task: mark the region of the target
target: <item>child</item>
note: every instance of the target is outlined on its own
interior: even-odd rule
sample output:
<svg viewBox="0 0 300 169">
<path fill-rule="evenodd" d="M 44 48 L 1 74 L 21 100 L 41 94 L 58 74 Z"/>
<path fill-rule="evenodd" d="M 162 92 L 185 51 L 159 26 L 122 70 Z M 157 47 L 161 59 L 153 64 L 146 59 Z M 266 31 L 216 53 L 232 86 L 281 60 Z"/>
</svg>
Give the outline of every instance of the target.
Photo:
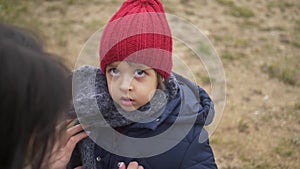
<svg viewBox="0 0 300 169">
<path fill-rule="evenodd" d="M 127 0 L 111 19 L 103 32 L 100 47 L 100 69 L 92 66 L 84 66 L 74 72 L 73 82 L 74 106 L 81 123 L 87 125 L 87 130 L 91 126 L 95 126 L 91 134 L 100 130 L 102 134 L 103 128 L 107 128 L 107 123 L 121 134 L 116 134 L 113 141 L 108 131 L 105 144 L 100 143 L 96 133 L 94 137 L 83 140 L 74 151 L 68 167 L 73 168 L 79 165 L 91 169 L 116 169 L 119 161 L 123 161 L 127 164 L 131 161 L 135 160 L 146 169 L 180 169 L 217 168 L 207 135 L 203 127 L 211 122 L 213 115 L 213 104 L 207 93 L 195 84 L 175 73 L 171 73 L 172 65 L 172 36 L 164 12 L 162 4 L 157 0 Z M 118 147 L 126 141 L 122 139 L 123 135 L 133 138 L 147 140 L 147 138 L 159 136 L 170 130 L 172 134 L 161 140 L 156 140 L 159 144 L 146 145 L 133 143 L 134 146 L 125 147 L 125 151 L 114 151 L 114 144 Z M 97 114 L 98 110 L 102 113 L 103 121 L 98 121 Z M 207 137 L 204 142 L 199 142 L 200 133 Z M 156 146 L 165 149 L 158 152 Z M 92 106 L 95 98 L 97 106 Z M 144 147 L 147 151 L 141 152 Z M 109 146 L 110 142 L 113 146 Z"/>
</svg>

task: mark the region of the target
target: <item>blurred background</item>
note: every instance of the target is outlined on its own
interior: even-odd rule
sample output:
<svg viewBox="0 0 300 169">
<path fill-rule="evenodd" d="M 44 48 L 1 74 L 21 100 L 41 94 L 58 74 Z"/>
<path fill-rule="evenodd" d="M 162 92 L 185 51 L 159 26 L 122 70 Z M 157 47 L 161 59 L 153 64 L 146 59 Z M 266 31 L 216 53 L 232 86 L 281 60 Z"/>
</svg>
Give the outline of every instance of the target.
<svg viewBox="0 0 300 169">
<path fill-rule="evenodd" d="M 221 120 L 210 141 L 213 148 L 218 166 L 222 169 L 262 169 L 273 168 L 284 169 L 289 168 L 293 169 L 300 168 L 300 56 L 300 1 L 296 0 L 191 0 L 162 0 L 167 13 L 175 15 L 185 19 L 200 29 L 209 39 L 219 55 L 223 64 L 226 75 L 226 106 Z M 62 62 L 66 64 L 72 70 L 79 54 L 85 43 L 93 33 L 104 26 L 108 20 L 119 8 L 123 0 L 49 0 L 45 1 L 39 0 L 0 0 L 0 22 L 12 24 L 31 29 L 39 35 L 44 41 L 45 48 L 50 52 L 59 55 Z M 197 73 L 199 84 L 210 92 L 210 77 L 205 73 Z M 197 71 L 197 65 L 189 64 L 193 71 Z M 182 55 L 190 55 L 189 51 L 181 50 Z"/>
</svg>

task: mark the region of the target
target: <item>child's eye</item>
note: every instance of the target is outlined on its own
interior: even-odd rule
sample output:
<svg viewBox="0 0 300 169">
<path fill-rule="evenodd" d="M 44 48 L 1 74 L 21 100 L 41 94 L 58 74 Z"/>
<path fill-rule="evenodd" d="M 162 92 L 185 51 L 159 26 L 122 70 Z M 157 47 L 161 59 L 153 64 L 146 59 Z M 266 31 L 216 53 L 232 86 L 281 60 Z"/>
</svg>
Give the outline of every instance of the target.
<svg viewBox="0 0 300 169">
<path fill-rule="evenodd" d="M 136 70 L 135 71 L 134 76 L 140 78 L 145 76 L 146 74 L 146 72 L 144 70 L 138 69 Z"/>
<path fill-rule="evenodd" d="M 109 68 L 109 72 L 112 76 L 116 76 L 120 75 L 120 71 L 119 70 L 115 68 L 111 68 L 110 70 Z"/>
</svg>

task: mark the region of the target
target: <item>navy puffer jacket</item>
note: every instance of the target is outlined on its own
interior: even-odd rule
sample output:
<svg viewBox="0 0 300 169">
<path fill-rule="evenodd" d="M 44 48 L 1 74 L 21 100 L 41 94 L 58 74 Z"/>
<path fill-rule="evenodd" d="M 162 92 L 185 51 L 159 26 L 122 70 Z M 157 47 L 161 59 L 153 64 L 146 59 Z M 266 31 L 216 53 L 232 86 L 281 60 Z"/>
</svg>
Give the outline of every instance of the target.
<svg viewBox="0 0 300 169">
<path fill-rule="evenodd" d="M 132 158 L 120 156 L 110 152 L 99 146 L 90 138 L 85 139 L 77 144 L 67 168 L 72 168 L 81 165 L 86 169 L 117 169 L 118 162 L 124 162 L 127 164 L 132 161 L 136 161 L 146 169 L 213 169 L 217 168 L 212 150 L 209 144 L 208 135 L 203 126 L 211 123 L 214 113 L 213 103 L 207 93 L 201 88 L 187 79 L 173 72 L 173 77 L 175 77 L 178 90 L 175 97 L 169 100 L 162 114 L 155 120 L 145 123 L 135 123 L 120 127 L 117 128 L 118 131 L 127 136 L 139 138 L 147 138 L 159 135 L 173 126 L 174 130 L 172 136 L 168 137 L 166 142 L 162 143 L 163 145 L 168 141 L 177 143 L 170 149 L 160 154 L 152 156 L 148 156 L 143 158 Z M 82 82 L 82 78 L 86 78 L 85 82 L 93 81 L 95 76 L 99 76 L 99 69 L 91 66 L 86 66 L 78 71 L 73 72 L 76 73 L 80 73 L 77 76 Z M 89 88 L 86 84 L 82 84 L 87 88 Z M 91 96 L 95 96 L 95 94 L 91 94 Z M 150 146 L 148 150 L 152 150 Z M 89 79 L 89 76 L 94 78 Z"/>
</svg>

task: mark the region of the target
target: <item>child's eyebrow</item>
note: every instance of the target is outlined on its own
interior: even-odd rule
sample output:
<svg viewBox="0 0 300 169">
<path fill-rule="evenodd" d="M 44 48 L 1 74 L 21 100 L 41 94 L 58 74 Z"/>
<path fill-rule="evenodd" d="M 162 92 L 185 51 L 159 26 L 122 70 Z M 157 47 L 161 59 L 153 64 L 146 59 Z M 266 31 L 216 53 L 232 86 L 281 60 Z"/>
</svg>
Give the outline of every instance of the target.
<svg viewBox="0 0 300 169">
<path fill-rule="evenodd" d="M 139 69 L 148 70 L 146 69 L 151 69 L 151 68 L 143 64 L 137 63 L 131 63 L 133 62 L 129 63 L 130 65 L 135 67 Z"/>
<path fill-rule="evenodd" d="M 117 63 L 114 63 L 107 65 L 107 67 L 118 67 L 119 64 Z"/>
</svg>

